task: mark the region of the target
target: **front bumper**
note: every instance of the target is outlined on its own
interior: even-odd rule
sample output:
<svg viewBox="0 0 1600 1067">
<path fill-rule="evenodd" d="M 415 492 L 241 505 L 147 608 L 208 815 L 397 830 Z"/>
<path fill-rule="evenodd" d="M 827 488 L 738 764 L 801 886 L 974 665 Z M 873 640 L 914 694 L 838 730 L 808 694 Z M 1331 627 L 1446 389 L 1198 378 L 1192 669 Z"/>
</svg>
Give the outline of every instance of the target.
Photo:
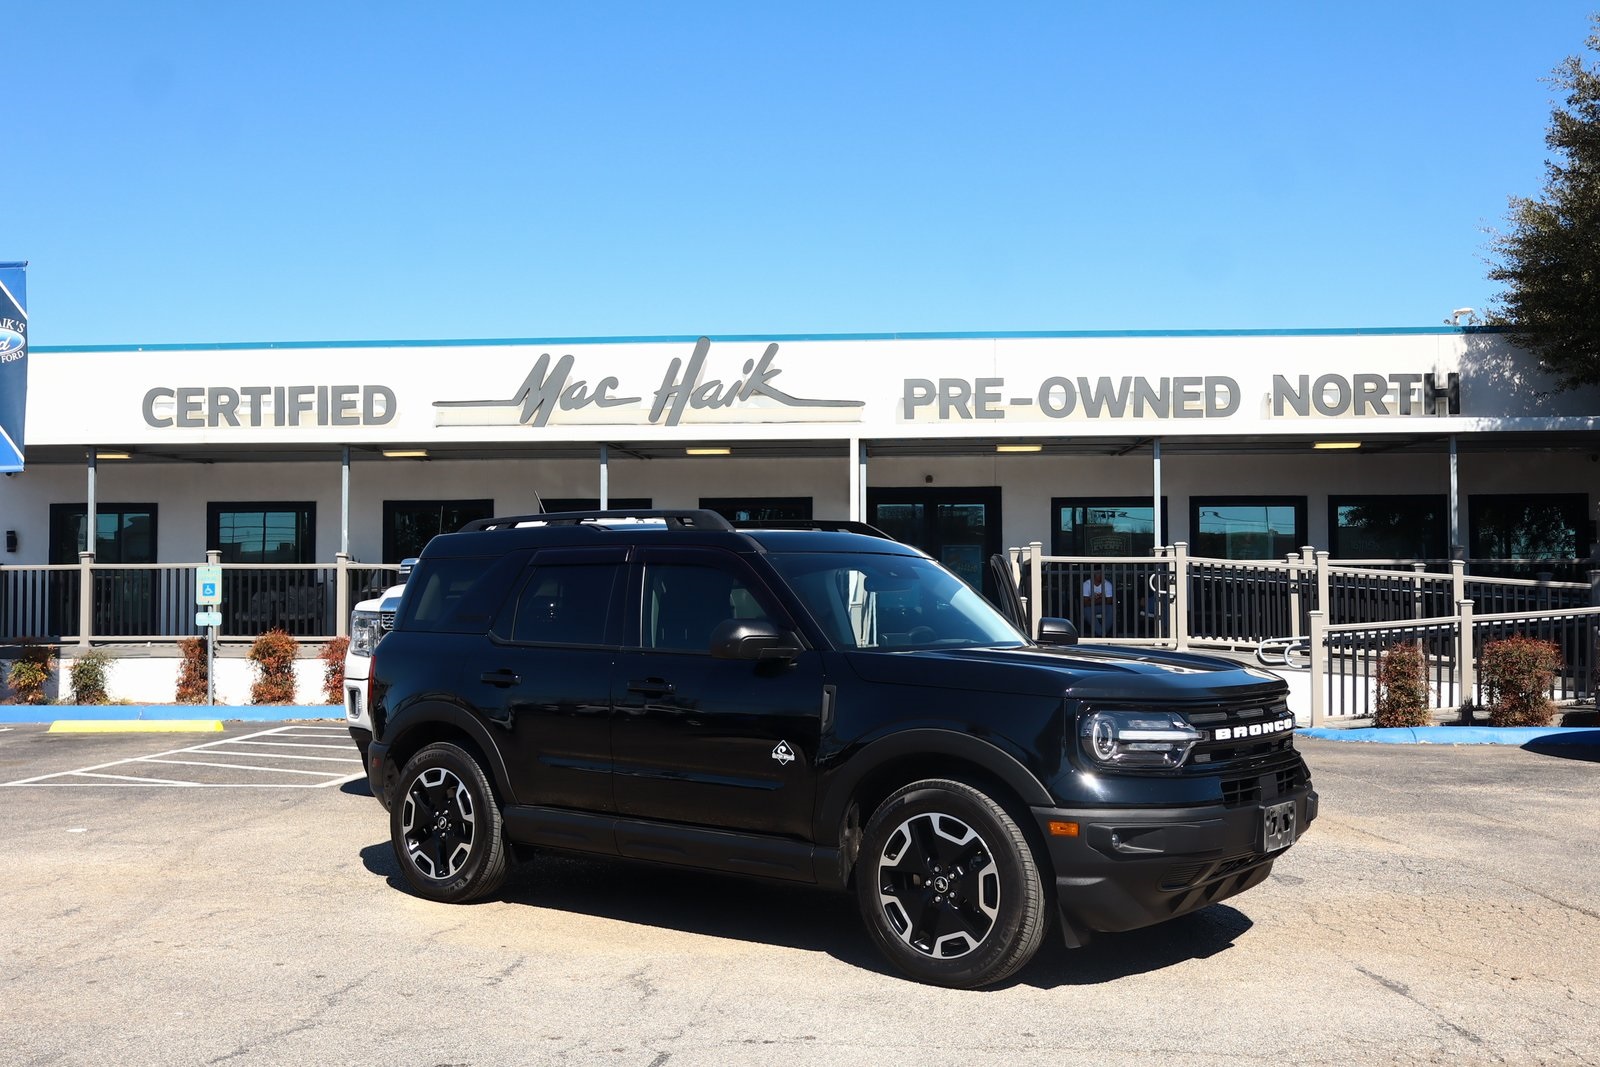
<svg viewBox="0 0 1600 1067">
<path fill-rule="evenodd" d="M 1296 840 L 1318 815 L 1318 795 L 1308 785 L 1261 803 L 1158 809 L 1111 808 L 1032 808 L 1043 838 L 1049 843 L 1064 937 L 1069 947 L 1083 944 L 1096 932 L 1124 931 L 1148 926 L 1217 902 L 1257 885 L 1269 875 L 1274 860 L 1288 849 L 1264 852 L 1265 808 L 1293 802 Z M 1052 833 L 1052 824 L 1076 824 L 1077 836 Z"/>
</svg>

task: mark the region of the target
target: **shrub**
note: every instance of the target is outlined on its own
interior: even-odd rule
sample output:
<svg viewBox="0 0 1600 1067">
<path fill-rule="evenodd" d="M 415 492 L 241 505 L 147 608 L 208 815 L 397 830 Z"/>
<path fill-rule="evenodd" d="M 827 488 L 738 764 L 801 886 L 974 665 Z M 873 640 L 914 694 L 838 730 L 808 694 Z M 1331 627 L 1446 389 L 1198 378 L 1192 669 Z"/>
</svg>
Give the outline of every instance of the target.
<svg viewBox="0 0 1600 1067">
<path fill-rule="evenodd" d="M 1425 656 L 1417 642 L 1401 642 L 1390 647 L 1381 656 L 1377 672 L 1378 694 L 1374 717 L 1374 727 L 1413 727 L 1429 725 Z"/>
<path fill-rule="evenodd" d="M 1519 635 L 1485 644 L 1480 659 L 1479 670 L 1489 704 L 1490 720 L 1494 726 L 1548 726 L 1554 717 L 1555 703 L 1546 695 L 1562 662 L 1559 647 L 1551 642 Z"/>
<path fill-rule="evenodd" d="M 344 664 L 350 641 L 348 637 L 335 637 L 326 644 L 319 653 L 319 657 L 324 663 L 323 691 L 327 704 L 344 703 Z"/>
<path fill-rule="evenodd" d="M 23 642 L 23 644 L 7 675 L 7 683 L 13 692 L 16 701 L 21 704 L 36 705 L 49 703 L 45 690 L 56 667 L 56 650 L 54 646 L 40 642 Z"/>
<path fill-rule="evenodd" d="M 74 703 L 86 705 L 108 704 L 107 677 L 111 661 L 110 655 L 102 650 L 92 650 L 73 659 L 69 670 L 70 682 Z"/>
<path fill-rule="evenodd" d="M 248 656 L 255 666 L 257 677 L 251 688 L 251 704 L 290 704 L 296 700 L 296 683 L 294 663 L 298 653 L 298 645 L 292 636 L 280 629 L 272 629 L 255 639 Z"/>
<path fill-rule="evenodd" d="M 176 692 L 176 701 L 181 704 L 198 704 L 205 703 L 208 685 L 207 643 L 205 638 L 191 637 L 179 640 L 179 646 L 182 657 L 179 668 Z"/>
</svg>

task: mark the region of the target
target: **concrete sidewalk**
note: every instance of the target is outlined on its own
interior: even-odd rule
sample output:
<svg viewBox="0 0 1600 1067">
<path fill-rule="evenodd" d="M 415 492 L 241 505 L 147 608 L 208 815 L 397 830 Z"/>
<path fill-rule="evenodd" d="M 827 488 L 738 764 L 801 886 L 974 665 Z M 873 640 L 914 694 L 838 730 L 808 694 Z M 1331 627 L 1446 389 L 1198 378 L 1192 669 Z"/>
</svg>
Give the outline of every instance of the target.
<svg viewBox="0 0 1600 1067">
<path fill-rule="evenodd" d="M 1572 745 L 1600 747 L 1600 727 L 1520 727 L 1429 726 L 1413 728 L 1301 728 L 1296 732 L 1300 736 L 1327 740 L 1395 744 L 1466 745 Z"/>
<path fill-rule="evenodd" d="M 59 721 L 94 720 L 187 720 L 202 717 L 229 721 L 344 720 L 344 705 L 333 704 L 311 705 L 174 705 L 64 705 L 46 704 L 0 706 L 0 724 L 49 723 Z"/>
</svg>

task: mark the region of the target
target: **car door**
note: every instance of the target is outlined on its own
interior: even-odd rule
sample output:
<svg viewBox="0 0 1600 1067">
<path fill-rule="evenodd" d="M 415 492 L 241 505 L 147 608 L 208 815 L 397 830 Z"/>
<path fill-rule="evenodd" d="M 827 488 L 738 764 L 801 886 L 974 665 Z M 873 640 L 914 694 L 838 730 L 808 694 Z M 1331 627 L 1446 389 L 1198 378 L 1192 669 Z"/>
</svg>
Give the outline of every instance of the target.
<svg viewBox="0 0 1600 1067">
<path fill-rule="evenodd" d="M 819 651 L 805 648 L 793 661 L 715 659 L 708 651 L 713 630 L 727 618 L 768 619 L 794 632 L 794 621 L 749 564 L 735 554 L 710 548 L 651 548 L 639 549 L 630 570 L 626 632 L 615 675 L 612 744 L 618 814 L 696 825 L 810 837 L 815 768 L 826 681 Z"/>
<path fill-rule="evenodd" d="M 599 811 L 612 811 L 610 731 L 612 678 L 621 632 L 621 595 L 626 583 L 626 547 L 545 549 L 535 553 L 518 579 L 516 594 L 496 620 L 486 654 L 463 681 L 481 687 L 479 705 L 485 719 L 504 732 L 500 741 L 517 803 Z"/>
</svg>

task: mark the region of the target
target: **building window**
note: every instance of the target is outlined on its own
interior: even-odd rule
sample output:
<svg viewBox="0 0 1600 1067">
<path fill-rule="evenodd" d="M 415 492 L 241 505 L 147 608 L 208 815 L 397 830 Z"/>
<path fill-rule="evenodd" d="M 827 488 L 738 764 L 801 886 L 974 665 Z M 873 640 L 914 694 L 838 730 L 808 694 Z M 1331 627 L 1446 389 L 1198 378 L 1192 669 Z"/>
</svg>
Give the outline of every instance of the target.
<svg viewBox="0 0 1600 1067">
<path fill-rule="evenodd" d="M 1149 497 L 1104 497 L 1100 498 L 1055 498 L 1050 502 L 1053 516 L 1051 554 L 1061 556 L 1151 556 L 1155 547 L 1154 508 Z M 1164 497 L 1161 506 L 1162 531 L 1168 532 L 1166 501 Z"/>
<path fill-rule="evenodd" d="M 1494 563 L 1474 564 L 1473 573 L 1529 577 L 1540 571 L 1562 571 L 1562 577 L 1571 577 L 1566 570 L 1552 565 L 1587 555 L 1593 535 L 1586 494 L 1485 494 L 1469 496 L 1470 556 L 1475 561 L 1498 561 Z"/>
<path fill-rule="evenodd" d="M 157 509 L 155 504 L 97 504 L 96 513 L 95 562 L 105 564 L 144 564 L 156 562 L 156 529 Z M 50 508 L 50 544 L 49 563 L 54 564 L 76 564 L 87 545 L 87 504 L 52 504 Z"/>
<path fill-rule="evenodd" d="M 440 533 L 455 532 L 468 522 L 493 516 L 493 499 L 437 501 L 418 500 L 404 501 L 386 500 L 383 504 L 383 561 L 393 563 L 420 555 L 427 542 Z"/>
<path fill-rule="evenodd" d="M 1371 495 L 1329 496 L 1330 554 L 1335 559 L 1377 559 L 1439 560 L 1448 558 L 1448 496 L 1439 495 Z"/>
<path fill-rule="evenodd" d="M 1191 497 L 1190 507 L 1191 554 L 1202 557 L 1228 559 L 1283 559 L 1286 555 L 1299 551 L 1306 541 L 1306 497 L 1252 497 Z"/>
<path fill-rule="evenodd" d="M 731 522 L 809 520 L 813 517 L 811 497 L 744 497 L 740 498 L 700 498 L 699 505 L 701 509 L 715 511 Z"/>
<path fill-rule="evenodd" d="M 221 551 L 221 561 L 227 563 L 273 563 L 307 564 L 315 562 L 315 504 L 311 502 L 258 502 L 218 503 L 208 503 L 207 528 L 207 545 Z"/>
</svg>

